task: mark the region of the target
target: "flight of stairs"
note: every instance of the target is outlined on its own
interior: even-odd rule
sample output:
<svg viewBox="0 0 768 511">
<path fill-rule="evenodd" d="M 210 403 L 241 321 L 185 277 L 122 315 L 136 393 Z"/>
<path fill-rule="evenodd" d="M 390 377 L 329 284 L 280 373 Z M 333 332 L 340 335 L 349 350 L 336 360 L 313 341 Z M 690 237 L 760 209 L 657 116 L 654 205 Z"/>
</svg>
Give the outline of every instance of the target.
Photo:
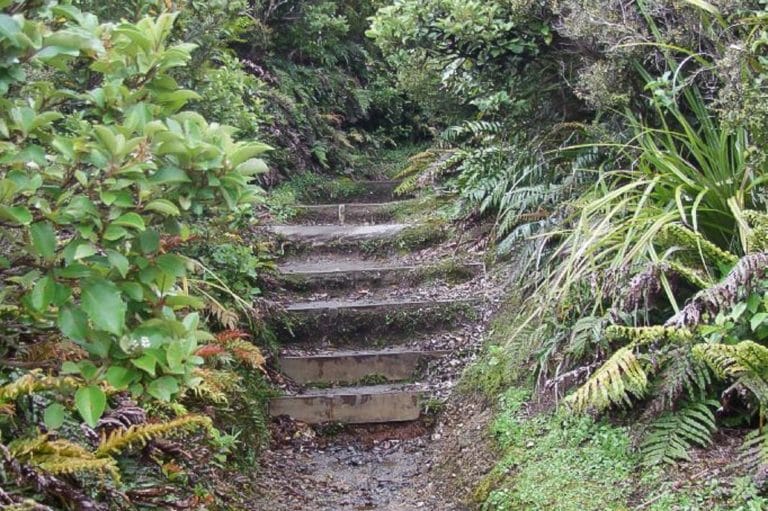
<svg viewBox="0 0 768 511">
<path fill-rule="evenodd" d="M 444 350 L 425 348 L 430 335 L 449 330 L 476 312 L 478 301 L 471 296 L 456 297 L 448 291 L 444 296 L 422 292 L 427 285 L 450 291 L 450 283 L 470 279 L 484 271 L 483 264 L 458 261 L 427 261 L 410 258 L 392 242 L 415 226 L 393 222 L 395 213 L 406 204 L 394 198 L 395 181 L 362 182 L 363 193 L 346 204 L 299 206 L 298 225 L 274 225 L 269 228 L 290 254 L 280 264 L 282 282 L 291 294 L 285 316 L 277 328 L 282 348 L 279 364 L 281 372 L 299 389 L 271 400 L 270 414 L 313 424 L 331 422 L 355 424 L 411 421 L 419 418 L 429 386 L 418 380 L 420 371 L 429 360 L 450 354 Z M 361 250 L 367 244 L 381 250 Z"/>
</svg>

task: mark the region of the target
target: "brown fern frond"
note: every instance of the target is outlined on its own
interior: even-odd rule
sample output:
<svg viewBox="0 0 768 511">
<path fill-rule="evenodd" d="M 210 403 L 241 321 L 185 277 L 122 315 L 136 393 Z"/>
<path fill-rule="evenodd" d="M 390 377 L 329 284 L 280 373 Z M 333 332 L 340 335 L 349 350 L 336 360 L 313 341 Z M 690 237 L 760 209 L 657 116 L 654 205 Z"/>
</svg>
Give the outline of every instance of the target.
<svg viewBox="0 0 768 511">
<path fill-rule="evenodd" d="M 116 430 L 108 435 L 103 434 L 100 443 L 95 453 L 97 457 L 103 457 L 118 453 L 137 444 L 143 446 L 153 439 L 180 435 L 197 428 L 209 428 L 213 426 L 210 417 L 198 415 L 188 415 L 166 422 L 135 425 L 126 429 Z"/>
<path fill-rule="evenodd" d="M 741 258 L 723 281 L 716 285 L 697 293 L 687 305 L 665 323 L 665 326 L 680 327 L 688 327 L 702 323 L 704 313 L 714 316 L 721 310 L 732 305 L 738 300 L 748 295 L 756 281 L 766 276 L 768 272 L 768 252 L 762 252 L 747 255 Z"/>
</svg>

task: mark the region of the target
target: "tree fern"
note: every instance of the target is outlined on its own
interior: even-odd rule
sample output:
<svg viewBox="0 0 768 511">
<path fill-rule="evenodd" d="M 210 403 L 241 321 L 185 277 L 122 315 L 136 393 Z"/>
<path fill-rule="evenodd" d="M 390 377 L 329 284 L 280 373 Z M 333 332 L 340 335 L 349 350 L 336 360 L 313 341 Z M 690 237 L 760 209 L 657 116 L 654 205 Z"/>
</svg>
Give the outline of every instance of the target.
<svg viewBox="0 0 768 511">
<path fill-rule="evenodd" d="M 694 444 L 704 448 L 711 443 L 711 435 L 716 429 L 715 419 L 712 409 L 719 406 L 719 402 L 710 400 L 684 403 L 680 409 L 663 414 L 651 424 L 649 431 L 640 446 L 640 450 L 643 458 L 643 464 L 650 466 L 663 462 L 670 463 L 682 460 L 690 460 L 689 451 Z"/>
<path fill-rule="evenodd" d="M 590 378 L 587 382 L 568 398 L 568 402 L 576 412 L 583 412 L 589 409 L 594 409 L 602 411 L 612 406 L 630 405 L 632 398 L 641 398 L 645 393 L 648 386 L 648 380 L 645 370 L 631 347 L 623 347 L 614 353 Z"/>
</svg>

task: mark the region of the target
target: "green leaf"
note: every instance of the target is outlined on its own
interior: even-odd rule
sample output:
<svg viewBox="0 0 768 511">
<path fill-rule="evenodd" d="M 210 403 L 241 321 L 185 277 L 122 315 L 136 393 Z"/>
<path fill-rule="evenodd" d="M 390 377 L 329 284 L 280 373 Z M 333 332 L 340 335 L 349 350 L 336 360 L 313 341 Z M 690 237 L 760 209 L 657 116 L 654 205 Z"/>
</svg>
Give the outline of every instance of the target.
<svg viewBox="0 0 768 511">
<path fill-rule="evenodd" d="M 166 354 L 168 366 L 171 372 L 178 374 L 183 374 L 184 370 L 183 363 L 188 354 L 187 343 L 181 340 L 174 340 L 168 346 Z"/>
<path fill-rule="evenodd" d="M 262 174 L 268 172 L 268 167 L 266 163 L 263 159 L 256 158 L 252 158 L 237 166 L 236 171 L 243 175 L 249 176 L 258 174 Z"/>
<path fill-rule="evenodd" d="M 118 218 L 112 222 L 112 225 L 120 225 L 118 226 L 133 228 L 142 231 L 146 229 L 144 221 L 141 216 L 134 212 L 130 212 L 122 215 Z"/>
<path fill-rule="evenodd" d="M 111 386 L 118 390 L 126 389 L 133 381 L 140 377 L 140 375 L 135 369 L 119 366 L 110 366 L 106 373 L 106 380 Z"/>
<path fill-rule="evenodd" d="M 97 425 L 98 421 L 104 413 L 106 406 L 106 396 L 102 390 L 96 385 L 91 385 L 77 390 L 75 394 L 75 404 L 78 411 L 81 416 L 88 425 L 93 428 Z"/>
<path fill-rule="evenodd" d="M 123 238 L 128 235 L 128 231 L 124 227 L 113 224 L 110 224 L 107 228 L 104 233 L 103 238 L 108 241 L 116 241 Z"/>
<path fill-rule="evenodd" d="M 124 326 L 127 307 L 117 286 L 112 282 L 102 278 L 97 278 L 86 281 L 83 285 L 81 296 L 82 308 L 96 328 L 117 335 L 122 333 Z"/>
<path fill-rule="evenodd" d="M 140 369 L 144 371 L 153 377 L 156 375 L 156 370 L 157 360 L 152 354 L 146 353 L 140 357 L 136 359 L 132 359 L 131 363 Z"/>
<path fill-rule="evenodd" d="M 169 401 L 173 395 L 179 391 L 179 385 L 175 378 L 169 376 L 165 376 L 153 381 L 147 386 L 147 392 L 152 396 L 163 401 Z"/>
<path fill-rule="evenodd" d="M 112 250 L 107 250 L 106 252 L 109 261 L 113 268 L 117 269 L 121 276 L 125 278 L 128 272 L 130 263 L 128 259 L 122 254 L 116 251 Z"/>
<path fill-rule="evenodd" d="M 152 230 L 146 230 L 139 235 L 138 239 L 139 243 L 142 253 L 146 255 L 153 254 L 159 251 L 160 245 L 160 235 L 156 231 Z"/>
<path fill-rule="evenodd" d="M 83 360 L 78 363 L 79 373 L 86 380 L 93 380 L 97 375 L 99 370 L 97 366 L 92 362 L 88 360 Z"/>
<path fill-rule="evenodd" d="M 37 255 L 46 260 L 54 259 L 56 246 L 56 235 L 50 222 L 39 222 L 30 226 L 30 234 L 32 245 Z"/>
<path fill-rule="evenodd" d="M 0 205 L 0 219 L 22 225 L 27 225 L 31 223 L 33 219 L 32 215 L 26 207 L 16 206 L 12 207 Z"/>
<path fill-rule="evenodd" d="M 165 216 L 179 216 L 181 213 L 178 207 L 170 201 L 165 199 L 157 199 L 148 203 L 145 207 L 146 210 L 153 211 L 161 214 Z"/>
<path fill-rule="evenodd" d="M 44 412 L 44 423 L 49 430 L 55 430 L 60 428 L 63 424 L 65 420 L 65 415 L 66 411 L 63 405 L 57 403 L 53 403 L 46 408 Z"/>
<path fill-rule="evenodd" d="M 232 167 L 237 167 L 244 162 L 250 159 L 273 149 L 273 148 L 265 144 L 257 142 L 252 142 L 250 143 L 242 143 L 233 153 L 229 155 L 229 161 Z"/>
<path fill-rule="evenodd" d="M 750 326 L 752 331 L 756 331 L 768 318 L 768 313 L 766 312 L 756 313 L 751 319 L 750 322 Z"/>
<path fill-rule="evenodd" d="M 49 306 L 54 299 L 55 287 L 55 282 L 52 277 L 49 275 L 37 281 L 30 296 L 30 302 L 33 308 L 38 311 L 43 311 Z"/>
<path fill-rule="evenodd" d="M 89 243 L 83 243 L 78 245 L 75 251 L 73 256 L 73 260 L 81 260 L 92 256 L 96 254 L 97 250 L 95 246 Z"/>
<path fill-rule="evenodd" d="M 68 361 L 63 362 L 60 370 L 60 374 L 64 375 L 79 374 L 80 370 L 79 365 L 74 362 Z"/>
<path fill-rule="evenodd" d="M 170 254 L 165 254 L 160 256 L 156 260 L 156 264 L 162 271 L 175 277 L 182 277 L 186 275 L 186 264 L 184 259 L 178 255 Z"/>
</svg>

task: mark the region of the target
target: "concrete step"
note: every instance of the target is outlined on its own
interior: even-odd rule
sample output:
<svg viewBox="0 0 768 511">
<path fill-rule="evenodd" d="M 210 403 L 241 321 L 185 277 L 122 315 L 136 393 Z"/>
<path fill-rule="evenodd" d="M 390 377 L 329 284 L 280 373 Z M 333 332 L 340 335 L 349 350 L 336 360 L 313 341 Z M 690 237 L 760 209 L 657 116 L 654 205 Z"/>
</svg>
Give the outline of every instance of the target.
<svg viewBox="0 0 768 511">
<path fill-rule="evenodd" d="M 363 224 L 391 222 L 401 208 L 408 207 L 411 201 L 394 201 L 383 203 L 350 203 L 295 206 L 296 214 L 292 220 L 293 223 L 310 222 L 321 224 Z"/>
<path fill-rule="evenodd" d="M 287 288 L 296 291 L 326 291 L 349 289 L 356 286 L 377 287 L 392 285 L 413 285 L 432 280 L 446 280 L 452 282 L 464 282 L 484 272 L 484 263 L 473 262 L 450 261 L 431 263 L 388 265 L 379 261 L 358 259 L 354 260 L 326 261 L 307 263 L 286 263 L 279 266 L 282 284 Z"/>
<path fill-rule="evenodd" d="M 398 250 L 415 250 L 436 243 L 445 239 L 447 232 L 442 226 L 427 224 L 416 225 L 394 223 L 390 224 L 362 225 L 279 225 L 267 226 L 266 229 L 277 237 L 283 251 L 289 253 L 310 251 L 314 253 L 358 252 L 382 254 Z"/>
<path fill-rule="evenodd" d="M 272 417 L 288 416 L 295 420 L 312 424 L 335 422 L 355 424 L 412 421 L 420 418 L 420 392 L 415 385 L 378 385 L 365 387 L 352 387 L 311 390 L 304 394 L 274 398 L 270 401 L 269 412 Z"/>
<path fill-rule="evenodd" d="M 383 350 L 382 350 L 376 351 L 339 351 L 328 353 L 293 356 L 280 356 L 279 361 L 282 372 L 299 384 L 340 384 L 344 383 L 353 384 L 372 377 L 382 378 L 388 382 L 404 381 L 413 377 L 422 361 L 446 355 L 448 351 Z"/>
<path fill-rule="evenodd" d="M 444 330 L 463 320 L 475 318 L 480 299 L 448 300 L 395 299 L 387 300 L 355 301 L 331 300 L 293 303 L 286 307 L 284 317 L 274 325 L 279 340 L 283 342 L 304 342 L 312 344 L 328 343 L 338 345 L 347 343 L 370 346 L 372 342 L 379 343 L 393 339 L 406 339 L 417 333 Z"/>
</svg>

